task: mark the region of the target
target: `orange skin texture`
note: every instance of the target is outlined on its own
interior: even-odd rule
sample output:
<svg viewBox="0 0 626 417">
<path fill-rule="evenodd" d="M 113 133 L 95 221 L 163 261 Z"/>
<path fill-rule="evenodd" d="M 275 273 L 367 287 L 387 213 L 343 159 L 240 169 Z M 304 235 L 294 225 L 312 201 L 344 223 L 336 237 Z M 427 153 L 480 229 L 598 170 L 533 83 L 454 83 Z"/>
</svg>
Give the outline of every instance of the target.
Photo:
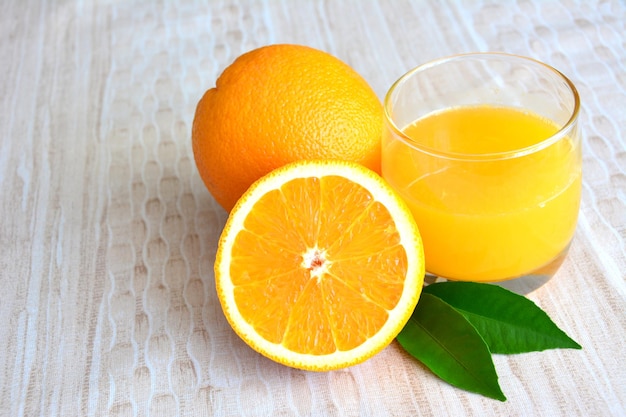
<svg viewBox="0 0 626 417">
<path fill-rule="evenodd" d="M 192 127 L 192 144 L 195 161 L 202 180 L 217 202 L 227 211 L 231 210 L 241 195 L 258 179 L 273 170 L 291 162 L 306 159 L 337 159 L 357 162 L 380 174 L 380 145 L 383 123 L 382 104 L 368 83 L 349 66 L 329 54 L 306 46 L 282 44 L 259 48 L 242 55 L 226 68 L 216 82 L 216 87 L 208 90 L 198 103 Z"/>
</svg>

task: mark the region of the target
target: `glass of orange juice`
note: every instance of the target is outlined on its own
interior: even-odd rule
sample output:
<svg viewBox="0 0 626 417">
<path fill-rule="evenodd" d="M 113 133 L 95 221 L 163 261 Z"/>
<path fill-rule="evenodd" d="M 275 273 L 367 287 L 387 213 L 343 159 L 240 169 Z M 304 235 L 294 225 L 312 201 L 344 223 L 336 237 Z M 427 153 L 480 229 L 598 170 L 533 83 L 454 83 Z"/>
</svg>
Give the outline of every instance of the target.
<svg viewBox="0 0 626 417">
<path fill-rule="evenodd" d="M 575 231 L 581 196 L 581 139 L 578 123 L 580 103 L 576 88 L 570 80 L 554 68 L 530 58 L 500 53 L 472 53 L 443 58 L 415 68 L 403 76 L 390 88 L 384 102 L 386 123 L 382 147 L 382 175 L 408 204 L 418 224 L 423 239 L 427 273 L 441 278 L 466 281 L 502 281 L 525 277 L 551 277 L 563 261 Z"/>
</svg>

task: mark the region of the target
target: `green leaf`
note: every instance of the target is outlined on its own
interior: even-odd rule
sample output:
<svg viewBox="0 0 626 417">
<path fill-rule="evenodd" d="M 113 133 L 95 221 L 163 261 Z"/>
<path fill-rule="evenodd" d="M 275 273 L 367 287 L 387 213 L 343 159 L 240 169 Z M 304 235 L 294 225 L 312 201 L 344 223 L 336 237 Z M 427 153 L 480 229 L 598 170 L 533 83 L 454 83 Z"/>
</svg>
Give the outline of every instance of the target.
<svg viewBox="0 0 626 417">
<path fill-rule="evenodd" d="M 530 300 L 496 285 L 468 282 L 443 282 L 426 286 L 423 291 L 439 298 L 452 306 L 467 318 L 479 332 L 493 353 L 512 354 L 558 348 L 568 348 L 581 349 L 581 346 L 556 326 L 546 313 Z"/>
<path fill-rule="evenodd" d="M 445 381 L 457 387 L 502 401 L 507 400 L 499 386 L 498 379 L 489 349 L 477 331 L 465 317 L 444 301 L 430 294 L 422 294 L 415 310 L 408 322 L 397 337 L 398 342 L 410 354 L 425 365 L 435 374 Z"/>
</svg>

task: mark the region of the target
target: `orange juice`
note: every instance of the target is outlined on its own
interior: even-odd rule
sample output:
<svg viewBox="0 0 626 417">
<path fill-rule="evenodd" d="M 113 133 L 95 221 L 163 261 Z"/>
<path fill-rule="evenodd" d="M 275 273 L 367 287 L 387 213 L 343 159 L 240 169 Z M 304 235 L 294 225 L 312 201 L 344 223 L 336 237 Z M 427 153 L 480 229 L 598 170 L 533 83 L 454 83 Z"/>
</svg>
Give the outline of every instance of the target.
<svg viewBox="0 0 626 417">
<path fill-rule="evenodd" d="M 449 279 L 480 281 L 490 281 L 513 278 L 531 274 L 554 261 L 565 252 L 573 236 L 577 220 L 581 190 L 581 161 L 578 137 L 564 137 L 547 140 L 560 130 L 556 124 L 536 114 L 511 108 L 484 105 L 457 107 L 428 115 L 403 128 L 403 132 L 410 140 L 402 140 L 388 130 L 383 137 L 383 176 L 405 200 L 410 207 L 422 234 L 428 272 Z"/>
</svg>

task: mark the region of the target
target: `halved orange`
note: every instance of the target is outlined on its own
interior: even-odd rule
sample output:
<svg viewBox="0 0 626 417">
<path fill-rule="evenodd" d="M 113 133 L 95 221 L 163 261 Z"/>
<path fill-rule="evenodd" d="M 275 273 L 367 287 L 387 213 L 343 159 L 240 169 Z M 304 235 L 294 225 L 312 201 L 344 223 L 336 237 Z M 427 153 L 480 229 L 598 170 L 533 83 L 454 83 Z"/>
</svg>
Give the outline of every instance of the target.
<svg viewBox="0 0 626 417">
<path fill-rule="evenodd" d="M 403 328 L 413 311 L 421 293 L 424 275 L 424 258 L 420 234 L 407 206 L 380 176 L 355 162 L 333 161 L 297 161 L 274 171 L 252 184 L 231 212 L 221 236 L 216 257 L 215 270 L 217 292 L 226 317 L 237 334 L 254 349 L 277 362 L 296 368 L 321 371 L 341 368 L 362 362 L 386 347 Z"/>
</svg>

